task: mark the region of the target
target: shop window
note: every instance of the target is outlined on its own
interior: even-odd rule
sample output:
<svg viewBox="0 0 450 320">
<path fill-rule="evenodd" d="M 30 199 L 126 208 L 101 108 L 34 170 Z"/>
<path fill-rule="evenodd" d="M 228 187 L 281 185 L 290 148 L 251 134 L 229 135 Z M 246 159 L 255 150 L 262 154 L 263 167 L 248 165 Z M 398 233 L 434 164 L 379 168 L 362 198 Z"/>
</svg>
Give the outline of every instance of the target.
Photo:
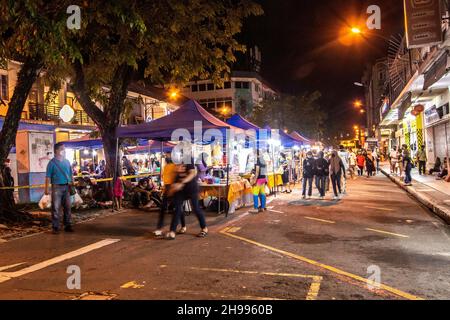
<svg viewBox="0 0 450 320">
<path fill-rule="evenodd" d="M 199 87 L 199 91 L 206 91 L 206 84 L 200 84 Z"/>
<path fill-rule="evenodd" d="M 207 83 L 207 90 L 209 91 L 213 91 L 214 89 L 214 84 L 213 83 L 209 83 L 208 85 Z"/>
<path fill-rule="evenodd" d="M 0 78 L 0 98 L 3 100 L 9 100 L 8 93 L 8 76 L 6 75 L 1 75 Z"/>
</svg>

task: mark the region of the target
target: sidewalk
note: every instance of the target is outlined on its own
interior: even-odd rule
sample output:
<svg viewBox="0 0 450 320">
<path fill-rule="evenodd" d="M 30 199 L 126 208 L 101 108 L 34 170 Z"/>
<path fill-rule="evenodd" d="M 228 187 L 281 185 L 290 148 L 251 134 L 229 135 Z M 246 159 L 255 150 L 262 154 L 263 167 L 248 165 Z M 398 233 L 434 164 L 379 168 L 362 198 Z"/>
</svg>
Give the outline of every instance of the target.
<svg viewBox="0 0 450 320">
<path fill-rule="evenodd" d="M 380 164 L 381 172 L 391 179 L 394 182 L 424 205 L 426 206 L 447 223 L 450 224 L 450 184 L 442 180 L 436 180 L 436 176 L 424 175 L 423 176 L 419 175 L 417 168 L 413 169 L 412 174 L 413 181 L 412 182 L 412 186 L 405 186 L 398 176 L 390 174 L 390 166 L 388 162 Z"/>
</svg>

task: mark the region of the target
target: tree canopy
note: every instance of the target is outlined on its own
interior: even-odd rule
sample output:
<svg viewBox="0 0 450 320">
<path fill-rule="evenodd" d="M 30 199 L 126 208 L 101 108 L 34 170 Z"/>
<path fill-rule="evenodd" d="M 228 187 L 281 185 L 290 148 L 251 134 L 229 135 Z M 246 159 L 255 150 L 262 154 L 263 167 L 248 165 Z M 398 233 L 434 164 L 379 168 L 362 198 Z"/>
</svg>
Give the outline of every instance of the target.
<svg viewBox="0 0 450 320">
<path fill-rule="evenodd" d="M 264 100 L 261 104 L 256 106 L 251 118 L 254 123 L 260 126 L 270 125 L 273 128 L 277 128 L 281 130 L 296 131 L 312 139 L 318 139 L 324 132 L 324 123 L 326 119 L 326 115 L 321 109 L 319 101 L 321 97 L 320 92 L 316 91 L 311 93 L 306 92 L 302 94 L 294 96 L 295 95 L 282 94 L 278 97 Z"/>
</svg>

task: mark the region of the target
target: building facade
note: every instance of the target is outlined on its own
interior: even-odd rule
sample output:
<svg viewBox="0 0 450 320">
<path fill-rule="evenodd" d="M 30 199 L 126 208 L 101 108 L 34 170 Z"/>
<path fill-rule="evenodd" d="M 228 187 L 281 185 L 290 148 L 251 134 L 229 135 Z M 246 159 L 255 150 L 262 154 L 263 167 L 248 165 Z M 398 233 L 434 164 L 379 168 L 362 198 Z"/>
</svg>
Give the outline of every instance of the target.
<svg viewBox="0 0 450 320">
<path fill-rule="evenodd" d="M 183 88 L 182 93 L 185 96 L 198 101 L 205 109 L 216 115 L 223 117 L 228 117 L 236 113 L 238 113 L 245 117 L 251 113 L 255 105 L 259 104 L 265 99 L 276 96 L 277 92 L 268 85 L 257 72 L 236 71 L 231 74 L 230 80 L 225 80 L 222 87 L 214 85 L 212 81 L 208 80 L 202 81 L 194 81 L 190 82 Z"/>
<path fill-rule="evenodd" d="M 371 70 L 375 70 L 369 78 L 372 84 L 366 86 L 366 100 L 369 108 L 378 108 L 379 123 L 375 124 L 378 142 L 382 150 L 387 154 L 392 147 L 406 145 L 413 156 L 425 145 L 428 161 L 428 166 L 432 166 L 438 157 L 442 160 L 449 155 L 450 112 L 449 108 L 450 94 L 450 62 L 449 58 L 450 38 L 448 31 L 448 22 L 444 19 L 442 25 L 444 39 L 441 44 L 429 47 L 408 49 L 406 45 L 406 38 L 402 39 L 396 51 L 387 57 L 387 73 L 383 85 L 376 86 L 374 81 L 375 73 L 381 69 L 375 64 Z M 376 102 L 375 87 L 382 88 L 381 99 Z M 368 125 L 372 125 L 369 119 L 368 115 Z"/>
<path fill-rule="evenodd" d="M 83 109 L 66 83 L 62 83 L 61 88 L 54 93 L 41 75 L 33 85 L 26 102 L 22 113 L 16 140 L 16 144 L 9 156 L 15 184 L 23 186 L 43 184 L 45 177 L 46 165 L 53 156 L 53 145 L 58 142 L 77 139 L 96 130 L 96 125 Z M 176 100 L 170 99 L 168 92 L 163 89 L 132 83 L 129 87 L 126 104 L 128 112 L 123 122 L 127 124 L 135 124 L 160 118 L 177 109 L 186 99 L 179 95 Z M 7 110 L 16 85 L 21 64 L 14 61 L 6 61 L 0 67 L 0 127 L 2 127 Z M 69 158 L 81 163 L 85 159 L 95 159 L 97 154 L 95 150 L 67 150 Z M 21 202 L 37 202 L 42 195 L 42 189 L 22 189 L 19 197 Z M 63 111 L 70 108 L 72 116 L 66 118 Z"/>
</svg>

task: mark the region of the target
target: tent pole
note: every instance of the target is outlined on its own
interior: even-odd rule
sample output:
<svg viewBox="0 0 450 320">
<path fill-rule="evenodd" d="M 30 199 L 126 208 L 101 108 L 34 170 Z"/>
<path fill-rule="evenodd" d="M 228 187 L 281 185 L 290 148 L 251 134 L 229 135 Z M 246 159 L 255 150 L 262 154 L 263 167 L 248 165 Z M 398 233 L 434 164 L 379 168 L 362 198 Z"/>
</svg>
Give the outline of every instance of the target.
<svg viewBox="0 0 450 320">
<path fill-rule="evenodd" d="M 162 179 L 163 163 L 163 155 L 164 147 L 163 149 L 164 143 L 165 142 L 161 141 L 161 151 L 160 155 L 161 153 L 160 162 L 160 172 L 159 177 L 160 175 L 160 179 L 159 183 L 161 189 L 162 187 Z"/>
<path fill-rule="evenodd" d="M 116 206 L 114 194 L 114 186 L 116 182 L 117 179 L 119 178 L 117 174 L 118 172 L 119 160 L 118 162 L 119 154 L 119 138 L 116 138 L 115 158 L 114 171 L 113 176 L 113 180 L 111 185 L 112 195 L 112 201 L 113 199 L 112 207 L 112 211 L 113 213 Z"/>
</svg>

